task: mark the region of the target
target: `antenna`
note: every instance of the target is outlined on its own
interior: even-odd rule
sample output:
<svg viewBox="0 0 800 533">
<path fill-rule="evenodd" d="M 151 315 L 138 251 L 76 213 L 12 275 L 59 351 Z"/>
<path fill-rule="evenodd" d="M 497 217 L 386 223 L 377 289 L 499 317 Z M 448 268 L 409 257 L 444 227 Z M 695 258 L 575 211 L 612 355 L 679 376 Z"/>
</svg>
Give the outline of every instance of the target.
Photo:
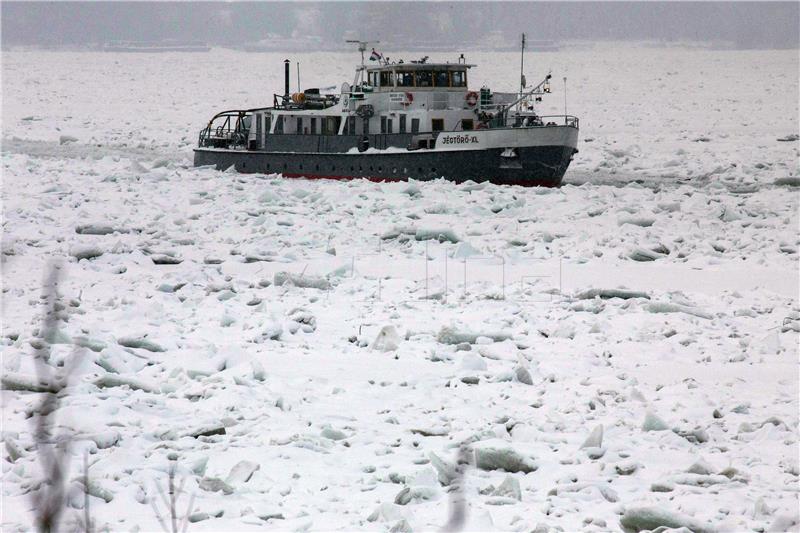
<svg viewBox="0 0 800 533">
<path fill-rule="evenodd" d="M 297 88 L 298 92 L 302 92 L 301 86 L 300 83 L 300 65 L 299 60 L 296 65 L 297 65 Z"/>
<path fill-rule="evenodd" d="M 344 41 L 353 44 L 358 44 L 358 49 L 361 55 L 361 69 L 365 69 L 365 63 L 364 54 L 367 49 L 368 45 L 375 44 L 379 44 L 381 41 L 371 41 L 349 40 Z"/>
<path fill-rule="evenodd" d="M 363 83 L 363 73 L 366 69 L 364 54 L 367 49 L 368 45 L 375 44 L 379 44 L 381 41 L 370 41 L 350 40 L 346 40 L 345 42 L 358 45 L 358 49 L 361 55 L 361 63 L 360 67 L 358 67 L 354 81 L 353 86 L 358 85 L 359 77 Z"/>
<path fill-rule="evenodd" d="M 520 76 L 520 94 L 525 89 L 526 83 L 524 73 L 524 54 L 526 39 L 525 33 L 522 33 L 521 40 L 521 53 Z"/>
<path fill-rule="evenodd" d="M 563 77 L 564 87 L 564 108 L 565 122 L 566 124 L 567 116 L 567 77 Z"/>
</svg>

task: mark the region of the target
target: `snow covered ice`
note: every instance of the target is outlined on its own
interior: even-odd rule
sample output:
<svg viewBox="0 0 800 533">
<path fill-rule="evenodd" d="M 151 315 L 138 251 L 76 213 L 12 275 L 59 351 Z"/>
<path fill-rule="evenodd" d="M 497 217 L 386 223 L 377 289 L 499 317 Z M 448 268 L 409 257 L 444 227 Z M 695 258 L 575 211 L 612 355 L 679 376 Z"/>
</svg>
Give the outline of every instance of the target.
<svg viewBox="0 0 800 533">
<path fill-rule="evenodd" d="M 798 528 L 798 144 L 797 51 L 722 51 L 600 46 L 531 56 L 530 64 L 570 78 L 570 112 L 581 117 L 581 143 L 561 189 L 547 190 L 481 184 L 288 181 L 276 175 L 242 175 L 191 166 L 191 147 L 213 109 L 263 106 L 282 85 L 281 55 L 214 50 L 207 55 L 13 52 L 3 53 L 3 386 L 2 529 L 31 529 L 35 517 L 31 497 L 43 478 L 34 437 L 39 399 L 52 385 L 38 381 L 32 355 L 42 346 L 43 278 L 50 260 L 63 260 L 49 364 L 54 372 L 73 367 L 73 381 L 52 416 L 56 437 L 70 440 L 66 525 L 82 516 L 82 460 L 88 451 L 92 517 L 99 529 L 159 531 L 152 505 L 173 464 L 186 485 L 177 510 L 190 513 L 189 531 L 362 529 L 433 530 L 443 527 L 458 490 L 467 505 L 466 530 L 648 530 L 664 525 L 701 531 L 790 530 Z M 298 55 L 308 86 L 324 86 L 351 78 L 353 54 Z M 479 66 L 470 84 L 498 81 L 514 91 L 517 54 L 467 53 Z M 544 101 L 543 114 L 563 112 L 556 82 L 552 99 Z"/>
</svg>

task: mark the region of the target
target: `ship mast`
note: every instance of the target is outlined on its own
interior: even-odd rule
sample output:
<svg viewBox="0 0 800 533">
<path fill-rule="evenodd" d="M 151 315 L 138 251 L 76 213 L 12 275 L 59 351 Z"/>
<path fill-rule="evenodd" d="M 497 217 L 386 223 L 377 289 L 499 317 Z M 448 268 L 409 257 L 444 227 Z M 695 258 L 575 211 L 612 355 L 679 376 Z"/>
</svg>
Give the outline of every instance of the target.
<svg viewBox="0 0 800 533">
<path fill-rule="evenodd" d="M 373 44 L 379 44 L 381 41 L 368 41 L 350 40 L 346 40 L 347 43 L 358 44 L 358 49 L 361 55 L 361 65 L 357 69 L 356 76 L 353 84 L 354 86 L 359 84 L 359 78 L 363 83 L 363 73 L 366 69 L 365 60 L 364 54 L 367 49 L 368 45 Z"/>
<path fill-rule="evenodd" d="M 520 88 L 519 95 L 521 98 L 526 85 L 526 80 L 524 74 L 524 53 L 526 41 L 525 33 L 522 33 L 521 38 L 521 51 L 520 74 Z"/>
</svg>

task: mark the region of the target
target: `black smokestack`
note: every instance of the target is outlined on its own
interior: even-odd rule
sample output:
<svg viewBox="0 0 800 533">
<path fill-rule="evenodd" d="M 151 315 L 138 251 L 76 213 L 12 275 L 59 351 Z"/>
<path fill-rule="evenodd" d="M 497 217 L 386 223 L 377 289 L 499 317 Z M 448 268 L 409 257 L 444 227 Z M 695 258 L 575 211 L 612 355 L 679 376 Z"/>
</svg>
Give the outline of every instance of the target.
<svg viewBox="0 0 800 533">
<path fill-rule="evenodd" d="M 290 62 L 287 58 L 284 62 L 285 70 L 285 96 L 289 97 L 290 91 Z"/>
</svg>

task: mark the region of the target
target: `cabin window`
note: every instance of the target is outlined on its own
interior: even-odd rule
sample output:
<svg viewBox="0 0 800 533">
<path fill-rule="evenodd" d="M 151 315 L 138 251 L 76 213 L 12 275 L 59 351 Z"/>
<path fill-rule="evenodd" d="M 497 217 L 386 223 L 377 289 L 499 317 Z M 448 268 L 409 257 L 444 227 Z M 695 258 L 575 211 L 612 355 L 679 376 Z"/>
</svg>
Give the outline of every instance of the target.
<svg viewBox="0 0 800 533">
<path fill-rule="evenodd" d="M 406 133 L 406 115 L 402 113 L 399 117 L 399 132 L 402 133 Z"/>
<path fill-rule="evenodd" d="M 431 130 L 435 132 L 438 131 L 443 131 L 444 129 L 444 119 L 432 119 L 431 122 L 431 126 L 432 124 Z"/>
<path fill-rule="evenodd" d="M 387 121 L 387 129 L 386 133 L 390 133 L 389 134 L 393 133 L 393 120 L 390 118 L 388 118 Z"/>
<path fill-rule="evenodd" d="M 266 115 L 265 118 L 265 132 L 268 133 L 271 131 L 271 117 L 270 115 Z"/>
<path fill-rule="evenodd" d="M 416 87 L 432 87 L 432 80 L 433 76 L 431 71 L 418 71 L 416 74 Z"/>
<path fill-rule="evenodd" d="M 346 133 L 350 135 L 355 135 L 356 133 L 356 117 L 352 116 L 350 116 L 347 120 L 347 131 Z"/>
<path fill-rule="evenodd" d="M 466 78 L 466 71 L 453 71 L 451 74 L 451 87 L 467 87 Z"/>
<path fill-rule="evenodd" d="M 310 119 L 310 133 L 312 134 L 316 134 L 317 132 L 317 118 L 313 117 L 311 118 Z"/>
<path fill-rule="evenodd" d="M 398 72 L 396 75 L 396 85 L 399 87 L 414 87 L 414 74 L 411 72 Z"/>
<path fill-rule="evenodd" d="M 322 120 L 322 125 L 323 129 L 322 134 L 327 135 L 337 135 L 341 121 L 340 117 L 328 117 Z"/>
<path fill-rule="evenodd" d="M 368 135 L 369 133 L 369 124 L 370 122 L 368 118 L 364 118 L 363 121 L 363 133 L 364 135 Z"/>
<path fill-rule="evenodd" d="M 387 117 L 383 116 L 381 116 L 381 133 L 383 134 L 387 133 Z"/>
<path fill-rule="evenodd" d="M 369 72 L 368 77 L 368 84 L 374 87 L 377 86 L 378 77 L 378 73 L 376 72 Z"/>
<path fill-rule="evenodd" d="M 462 130 L 466 131 L 473 130 L 474 126 L 473 119 L 462 119 L 461 123 L 462 125 Z"/>
<path fill-rule="evenodd" d="M 380 73 L 380 87 L 389 87 L 393 86 L 392 77 L 392 71 L 385 71 Z"/>
<path fill-rule="evenodd" d="M 436 71 L 435 74 L 435 87 L 449 87 L 449 73 L 446 71 Z"/>
<path fill-rule="evenodd" d="M 303 133 L 303 121 L 302 117 L 297 117 L 296 122 L 296 133 L 299 134 Z"/>
<path fill-rule="evenodd" d="M 280 114 L 276 119 L 275 133 L 282 134 L 284 133 L 284 117 Z"/>
<path fill-rule="evenodd" d="M 420 120 L 419 118 L 412 118 L 411 125 L 411 133 L 417 133 L 419 132 Z"/>
</svg>

